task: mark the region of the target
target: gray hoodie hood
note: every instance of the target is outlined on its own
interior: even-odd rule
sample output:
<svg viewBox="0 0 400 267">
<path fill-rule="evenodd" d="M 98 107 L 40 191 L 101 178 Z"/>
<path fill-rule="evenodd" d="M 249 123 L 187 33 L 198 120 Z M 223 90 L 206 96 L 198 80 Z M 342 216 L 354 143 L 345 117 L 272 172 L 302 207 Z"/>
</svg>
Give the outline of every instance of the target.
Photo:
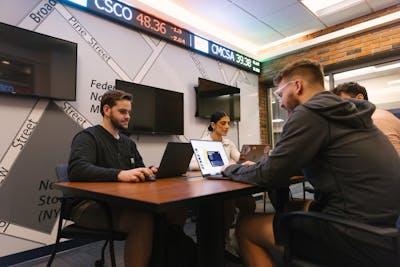
<svg viewBox="0 0 400 267">
<path fill-rule="evenodd" d="M 317 113 L 321 116 L 330 121 L 345 125 L 355 129 L 360 129 L 371 128 L 373 124 L 371 117 L 375 110 L 375 105 L 366 100 L 348 99 L 344 99 L 328 91 L 324 91 L 315 95 L 305 103 L 304 102 L 303 106 Z"/>
</svg>

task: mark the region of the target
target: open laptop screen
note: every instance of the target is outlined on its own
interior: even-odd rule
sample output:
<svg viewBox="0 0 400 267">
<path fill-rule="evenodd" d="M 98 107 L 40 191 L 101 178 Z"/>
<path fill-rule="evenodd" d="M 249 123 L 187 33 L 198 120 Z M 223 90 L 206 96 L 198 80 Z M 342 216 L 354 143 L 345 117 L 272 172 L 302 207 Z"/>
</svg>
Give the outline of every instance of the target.
<svg viewBox="0 0 400 267">
<path fill-rule="evenodd" d="M 186 172 L 193 154 L 192 145 L 189 143 L 173 142 L 168 142 L 161 160 L 158 171 L 156 174 L 156 178 L 165 178 L 176 177 L 180 176 Z"/>
<path fill-rule="evenodd" d="M 203 176 L 213 175 L 222 173 L 220 171 L 222 166 L 229 163 L 229 161 L 224 148 L 222 142 L 217 141 L 203 140 L 193 140 L 192 138 L 191 142 L 193 150 Z"/>
<path fill-rule="evenodd" d="M 238 163 L 241 163 L 247 161 L 251 161 L 256 162 L 260 160 L 269 153 L 270 149 L 270 145 L 266 144 L 243 144 L 242 147 L 240 154 L 240 159 Z"/>
</svg>

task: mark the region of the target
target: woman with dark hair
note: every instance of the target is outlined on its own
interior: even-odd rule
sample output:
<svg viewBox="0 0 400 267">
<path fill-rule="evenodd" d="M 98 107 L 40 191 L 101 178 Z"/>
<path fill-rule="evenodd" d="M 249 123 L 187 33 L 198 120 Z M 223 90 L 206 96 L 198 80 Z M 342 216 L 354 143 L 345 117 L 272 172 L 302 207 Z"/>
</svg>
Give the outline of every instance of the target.
<svg viewBox="0 0 400 267">
<path fill-rule="evenodd" d="M 238 248 L 236 238 L 234 238 L 233 231 L 230 235 L 230 230 L 235 220 L 235 215 L 238 218 L 246 214 L 253 213 L 256 207 L 254 198 L 250 195 L 234 199 L 225 200 L 224 207 L 224 217 L 226 233 L 226 248 L 231 254 L 238 255 Z M 221 141 L 225 150 L 230 163 L 235 163 L 239 161 L 240 153 L 234 143 L 230 139 L 226 138 L 230 127 L 230 117 L 225 111 L 216 111 L 211 116 L 208 128 L 209 134 L 201 139 L 204 140 Z M 189 167 L 192 170 L 199 170 L 199 166 L 194 156 Z M 236 209 L 238 209 L 238 213 L 236 215 Z"/>
<path fill-rule="evenodd" d="M 230 163 L 234 163 L 238 162 L 240 157 L 240 153 L 235 145 L 230 139 L 226 138 L 230 127 L 230 118 L 228 114 L 223 111 L 217 111 L 212 114 L 210 119 L 210 123 L 208 127 L 209 134 L 201 139 L 204 140 L 221 141 L 223 145 Z M 192 170 L 200 170 L 195 157 L 193 157 L 190 164 L 189 169 Z"/>
</svg>

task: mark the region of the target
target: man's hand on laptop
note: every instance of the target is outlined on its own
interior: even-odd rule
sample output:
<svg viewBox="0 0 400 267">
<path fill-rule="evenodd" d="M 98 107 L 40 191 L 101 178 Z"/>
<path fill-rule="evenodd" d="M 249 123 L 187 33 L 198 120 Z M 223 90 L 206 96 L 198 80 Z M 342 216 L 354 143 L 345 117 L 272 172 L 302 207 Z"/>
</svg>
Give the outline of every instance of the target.
<svg viewBox="0 0 400 267">
<path fill-rule="evenodd" d="M 220 172 L 221 170 L 222 175 L 223 174 L 225 169 L 230 166 L 236 164 L 234 163 L 230 163 L 222 166 Z"/>
<path fill-rule="evenodd" d="M 246 161 L 242 163 L 241 164 L 241 165 L 250 166 L 256 164 L 255 162 L 251 161 Z"/>
<path fill-rule="evenodd" d="M 152 165 L 150 166 L 149 167 L 149 168 L 154 174 L 158 172 L 159 166 L 156 166 Z"/>
<path fill-rule="evenodd" d="M 123 182 L 138 182 L 145 181 L 145 178 L 148 177 L 153 176 L 153 172 L 151 169 L 144 167 L 140 167 L 142 168 L 138 168 L 127 170 L 122 170 L 118 175 L 117 180 Z"/>
<path fill-rule="evenodd" d="M 251 161 L 246 161 L 242 163 L 241 164 L 241 165 L 250 166 L 256 164 L 255 162 Z M 224 165 L 221 169 L 221 173 L 224 173 L 224 170 L 228 167 L 234 164 L 237 164 L 235 163 L 231 163 Z"/>
</svg>

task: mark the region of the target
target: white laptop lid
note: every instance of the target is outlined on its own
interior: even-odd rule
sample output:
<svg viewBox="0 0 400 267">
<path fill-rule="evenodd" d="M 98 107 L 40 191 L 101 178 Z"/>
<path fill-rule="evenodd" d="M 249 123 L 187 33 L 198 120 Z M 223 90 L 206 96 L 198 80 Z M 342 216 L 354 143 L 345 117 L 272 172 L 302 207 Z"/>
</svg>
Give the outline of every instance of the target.
<svg viewBox="0 0 400 267">
<path fill-rule="evenodd" d="M 195 156 L 203 176 L 221 175 L 221 167 L 229 163 L 229 161 L 224 148 L 222 142 L 218 141 L 202 140 L 196 140 L 192 139 L 191 142 L 193 150 Z"/>
</svg>

